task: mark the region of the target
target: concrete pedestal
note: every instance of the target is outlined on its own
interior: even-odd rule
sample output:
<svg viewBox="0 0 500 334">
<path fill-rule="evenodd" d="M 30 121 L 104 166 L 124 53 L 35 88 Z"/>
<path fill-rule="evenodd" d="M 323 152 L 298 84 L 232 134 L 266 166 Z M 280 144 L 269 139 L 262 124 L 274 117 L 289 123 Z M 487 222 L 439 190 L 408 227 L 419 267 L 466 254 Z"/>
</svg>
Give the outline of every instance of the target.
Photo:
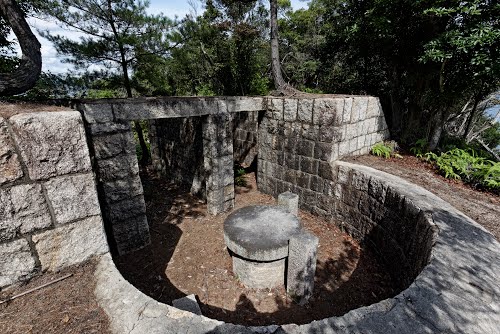
<svg viewBox="0 0 500 334">
<path fill-rule="evenodd" d="M 288 242 L 293 235 L 299 233 L 301 226 L 298 218 L 283 208 L 275 206 L 250 206 L 234 211 L 226 220 L 224 224 L 224 237 L 227 247 L 234 253 L 233 260 L 233 271 L 245 286 L 255 288 L 269 288 L 284 285 L 285 269 L 285 262 L 288 255 Z"/>
</svg>

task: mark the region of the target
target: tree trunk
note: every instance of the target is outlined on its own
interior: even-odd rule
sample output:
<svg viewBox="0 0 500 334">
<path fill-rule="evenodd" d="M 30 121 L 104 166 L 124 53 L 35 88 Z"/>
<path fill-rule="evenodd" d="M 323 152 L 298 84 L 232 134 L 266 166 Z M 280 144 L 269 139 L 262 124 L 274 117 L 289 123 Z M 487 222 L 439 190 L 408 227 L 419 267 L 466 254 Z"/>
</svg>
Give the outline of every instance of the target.
<svg viewBox="0 0 500 334">
<path fill-rule="evenodd" d="M 471 130 L 471 126 L 473 121 L 473 119 L 476 113 L 477 107 L 482 97 L 481 91 L 482 91 L 482 87 L 481 90 L 476 94 L 473 106 L 469 116 L 468 115 L 467 124 L 463 135 L 463 139 L 466 140 Z"/>
<path fill-rule="evenodd" d="M 40 50 L 41 46 L 39 42 L 32 32 L 25 19 L 22 11 L 14 0 L 0 0 L 0 13 L 12 28 L 14 33 L 18 39 L 22 52 L 22 58 L 19 66 L 11 73 L 0 73 L 0 96 L 14 95 L 23 93 L 33 87 L 36 83 L 41 72 L 42 62 L 41 54 Z"/>
<path fill-rule="evenodd" d="M 429 143 L 429 150 L 432 151 L 436 149 L 438 145 L 441 138 L 442 133 L 444 124 L 444 117 L 445 113 L 444 111 L 440 109 L 437 114 L 433 119 L 431 122 L 431 131 L 430 131 L 428 143 Z"/>
<path fill-rule="evenodd" d="M 276 90 L 279 95 L 293 95 L 300 92 L 285 82 L 282 75 L 280 58 L 279 53 L 278 28 L 278 24 L 277 13 L 278 11 L 277 0 L 270 0 L 270 16 L 271 50 L 271 64 L 273 80 L 275 85 Z"/>
</svg>

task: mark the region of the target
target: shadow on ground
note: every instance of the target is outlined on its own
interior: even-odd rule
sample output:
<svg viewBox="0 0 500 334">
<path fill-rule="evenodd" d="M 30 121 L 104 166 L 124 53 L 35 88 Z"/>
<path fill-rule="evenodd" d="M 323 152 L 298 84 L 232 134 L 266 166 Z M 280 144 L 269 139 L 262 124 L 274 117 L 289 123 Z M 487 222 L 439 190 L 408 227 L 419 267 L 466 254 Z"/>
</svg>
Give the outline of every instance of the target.
<svg viewBox="0 0 500 334">
<path fill-rule="evenodd" d="M 239 283 L 231 272 L 230 258 L 227 251 L 223 251 L 223 240 L 214 240 L 207 229 L 206 245 L 199 245 L 200 250 L 199 254 L 183 254 L 193 258 L 202 256 L 215 257 L 201 253 L 201 247 L 215 242 L 220 250 L 219 255 L 224 258 L 216 270 L 221 273 L 227 272 L 223 278 L 222 284 L 215 289 L 217 282 L 211 281 L 210 286 L 212 297 L 208 298 L 202 293 L 203 289 L 188 292 L 197 294 L 201 298 L 200 306 L 205 316 L 231 323 L 247 325 L 261 325 L 295 323 L 306 323 L 316 320 L 345 313 L 352 309 L 371 304 L 394 295 L 393 285 L 389 276 L 378 263 L 370 251 L 360 248 L 349 238 L 337 240 L 335 254 L 320 256 L 317 266 L 314 294 L 310 302 L 301 307 L 285 296 L 285 288 L 261 291 L 246 288 Z M 171 305 L 173 300 L 187 295 L 167 277 L 166 273 L 182 236 L 181 225 L 185 219 L 195 219 L 197 224 L 215 224 L 213 218 L 206 217 L 206 205 L 197 198 L 190 195 L 187 190 L 178 187 L 164 180 L 143 174 L 142 178 L 152 241 L 151 245 L 133 253 L 115 258 L 115 262 L 122 275 L 142 292 L 161 302 Z M 190 267 L 188 263 L 175 263 L 175 266 L 184 266 L 182 274 L 194 274 L 200 271 L 199 266 L 202 261 L 197 263 L 198 267 Z M 240 188 L 239 192 L 243 197 L 254 191 L 255 181 L 249 183 L 246 189 Z"/>
</svg>

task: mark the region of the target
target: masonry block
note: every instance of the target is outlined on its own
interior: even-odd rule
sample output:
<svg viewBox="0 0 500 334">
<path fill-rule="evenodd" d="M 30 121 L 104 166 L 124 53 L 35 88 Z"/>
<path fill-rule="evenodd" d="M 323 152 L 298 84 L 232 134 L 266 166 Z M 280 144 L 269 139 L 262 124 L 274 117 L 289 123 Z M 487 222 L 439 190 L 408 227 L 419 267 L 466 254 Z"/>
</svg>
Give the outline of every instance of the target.
<svg viewBox="0 0 500 334">
<path fill-rule="evenodd" d="M 238 276 L 237 278 L 247 287 L 260 289 L 269 288 L 269 289 L 278 286 L 282 286 L 285 282 L 285 259 L 269 262 L 256 262 L 243 259 L 236 256 L 232 256 L 233 262 L 233 270 Z"/>
<path fill-rule="evenodd" d="M 113 236 L 117 245 L 117 250 L 120 255 L 126 254 L 144 247 L 151 243 L 147 218 L 144 214 L 140 216 L 133 217 L 121 222 L 117 222 L 112 225 L 112 230 Z"/>
<path fill-rule="evenodd" d="M 296 216 L 298 216 L 298 214 L 299 196 L 296 194 L 292 194 L 294 193 L 288 191 L 278 195 L 278 205 L 283 207 L 289 212 Z"/>
<path fill-rule="evenodd" d="M 104 136 L 97 136 L 93 138 L 94 149 L 95 155 L 97 159 L 104 159 L 116 156 L 122 154 L 135 154 L 135 141 L 131 131 L 126 132 L 122 132 Z"/>
<path fill-rule="evenodd" d="M 297 116 L 298 120 L 305 123 L 312 124 L 313 116 L 313 110 L 314 100 L 312 99 L 301 99 L 299 100 L 298 101 L 298 111 Z"/>
<path fill-rule="evenodd" d="M 298 108 L 297 103 L 297 99 L 285 99 L 284 102 L 284 119 L 285 121 L 294 122 L 297 118 L 297 110 Z"/>
<path fill-rule="evenodd" d="M 100 103 L 96 104 L 86 103 L 79 106 L 78 107 L 79 110 L 82 110 L 86 121 L 91 124 L 113 122 L 113 113 L 111 104 L 102 104 Z"/>
<path fill-rule="evenodd" d="M 11 138 L 8 132 L 7 123 L 1 116 L 0 119 L 0 185 L 5 183 L 14 181 L 22 177 L 23 175 L 19 158 L 16 152 L 13 140 Z"/>
<path fill-rule="evenodd" d="M 21 151 L 21 155 L 27 167 L 30 178 L 34 180 L 47 179 L 51 177 L 71 173 L 91 171 L 91 167 L 85 133 L 81 116 L 77 111 L 64 111 L 55 113 L 44 112 L 25 114 L 19 114 L 10 118 L 15 136 L 16 141 Z M 32 144 L 37 142 L 37 146 Z"/>
<path fill-rule="evenodd" d="M 75 223 L 64 225 L 55 229 L 40 233 L 33 236 L 33 241 L 41 262 L 43 270 L 49 270 L 54 271 L 64 267 L 84 262 L 91 257 L 103 254 L 108 252 L 107 242 L 103 226 L 102 220 L 100 216 L 94 216 Z"/>
<path fill-rule="evenodd" d="M 26 239 L 19 239 L 14 241 L 0 244 L 0 288 L 10 285 L 21 280 L 29 278 L 35 270 L 35 260 L 32 255 L 30 247 Z"/>
<path fill-rule="evenodd" d="M 106 202 L 111 203 L 138 196 L 143 194 L 143 189 L 141 181 L 139 177 L 131 177 L 115 181 L 103 182 L 103 189 L 106 196 Z"/>
<path fill-rule="evenodd" d="M 111 134 L 119 132 L 126 132 L 131 130 L 130 123 L 128 122 L 124 122 L 120 123 L 116 122 L 109 122 L 107 123 L 97 123 L 91 124 L 89 125 L 90 131 L 93 136 Z"/>
<path fill-rule="evenodd" d="M 139 175 L 139 167 L 136 154 L 128 154 L 126 155 L 121 155 L 111 158 L 97 161 L 98 169 L 98 174 L 100 181 L 104 182 L 127 178 L 133 175 Z"/>
<path fill-rule="evenodd" d="M 129 198 L 119 202 L 114 203 L 108 206 L 107 209 L 109 218 L 114 222 L 122 221 L 126 221 L 131 218 L 137 216 L 146 215 L 146 208 L 144 198 L 142 195 L 140 195 L 134 198 Z"/>
<path fill-rule="evenodd" d="M 52 224 L 48 206 L 43 195 L 42 188 L 39 184 L 28 184 L 24 185 L 15 186 L 7 190 L 0 190 L 0 241 L 8 240 L 13 238 L 20 233 L 24 234 L 48 227 Z"/>
<path fill-rule="evenodd" d="M 358 96 L 360 97 L 354 97 L 353 100 L 351 116 L 351 123 L 353 123 L 357 122 L 366 118 L 367 109 L 368 105 L 368 97 Z"/>
<path fill-rule="evenodd" d="M 346 97 L 345 99 L 344 97 L 344 102 L 343 115 L 342 120 L 343 118 L 343 124 L 349 124 L 351 121 L 352 108 L 353 102 L 353 98 L 351 97 Z"/>
<path fill-rule="evenodd" d="M 283 120 L 283 112 L 284 100 L 279 98 L 270 98 L 268 101 L 268 110 L 270 110 L 272 114 L 272 118 L 275 120 Z"/>
<path fill-rule="evenodd" d="M 56 223 L 63 224 L 76 220 L 100 214 L 100 209 L 93 177 L 93 173 L 83 174 L 84 175 L 64 176 L 54 178 L 44 183 L 48 197 L 54 211 Z"/>
<path fill-rule="evenodd" d="M 344 105 L 344 100 L 341 98 L 319 98 L 315 99 L 313 115 L 313 124 L 323 126 L 339 126 L 342 122 L 342 117 Z"/>
<path fill-rule="evenodd" d="M 314 279 L 316 267 L 317 248 L 320 240 L 314 235 L 304 231 L 301 232 L 295 235 L 290 238 L 289 243 L 288 269 L 287 274 L 287 293 L 295 299 L 300 305 L 304 305 L 312 295 L 314 287 Z"/>
</svg>

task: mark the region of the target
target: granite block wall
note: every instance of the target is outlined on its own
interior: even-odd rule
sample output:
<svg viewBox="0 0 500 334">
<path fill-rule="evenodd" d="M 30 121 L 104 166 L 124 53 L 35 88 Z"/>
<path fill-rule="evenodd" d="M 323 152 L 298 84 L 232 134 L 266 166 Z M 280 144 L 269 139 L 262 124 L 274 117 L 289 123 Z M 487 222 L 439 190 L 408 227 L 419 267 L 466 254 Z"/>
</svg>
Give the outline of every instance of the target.
<svg viewBox="0 0 500 334">
<path fill-rule="evenodd" d="M 206 182 L 205 178 L 203 154 L 202 121 L 202 117 L 191 117 L 187 118 L 177 118 L 150 120 L 150 131 L 149 131 L 151 147 L 152 165 L 157 174 L 171 181 L 186 187 L 194 194 L 206 198 L 205 187 Z"/>
<path fill-rule="evenodd" d="M 233 162 L 249 166 L 257 156 L 257 177 L 259 190 L 276 196 L 288 190 L 299 195 L 301 208 L 326 217 L 331 216 L 336 187 L 332 181 L 331 164 L 343 157 L 367 153 L 373 144 L 389 136 L 378 98 L 365 96 L 334 96 L 335 97 L 299 98 L 249 97 L 137 99 L 131 100 L 83 101 L 77 106 L 87 123 L 91 153 L 94 158 L 105 223 L 111 242 L 121 254 L 149 244 L 149 234 L 142 191 L 129 121 L 133 119 L 148 119 L 151 123 L 151 145 L 154 168 L 165 176 L 189 186 L 192 192 L 200 194 L 206 198 L 209 213 L 216 214 L 232 209 L 234 202 Z"/>
<path fill-rule="evenodd" d="M 257 111 L 244 112 L 233 113 L 233 120 L 232 124 L 233 130 L 233 146 L 234 150 L 233 154 L 234 162 L 248 168 L 257 157 L 258 151 L 258 141 L 259 119 L 259 114 L 263 116 L 263 111 L 259 112 Z"/>
<path fill-rule="evenodd" d="M 325 217 L 330 217 L 333 209 L 333 199 L 336 190 L 332 178 L 332 166 L 334 162 L 344 157 L 368 153 L 372 145 L 389 137 L 389 133 L 378 98 L 366 96 L 348 96 L 344 97 L 331 97 L 304 99 L 268 98 L 265 114 L 259 126 L 258 171 L 258 189 L 274 196 L 286 191 L 290 191 L 299 195 L 299 203 L 301 208 Z"/>
<path fill-rule="evenodd" d="M 379 253 L 379 257 L 385 264 L 395 283 L 402 289 L 409 285 L 428 262 L 437 231 L 431 214 L 416 206 L 412 200 L 403 195 L 400 189 L 387 181 L 385 177 L 381 177 L 365 171 L 363 167 L 343 162 L 337 162 L 333 168 L 332 179 L 337 189 L 337 193 L 333 200 L 332 218 L 335 222 L 357 240 L 368 244 L 371 248 Z"/>
<path fill-rule="evenodd" d="M 0 117 L 0 288 L 28 278 L 43 270 L 57 270 L 70 265 L 82 262 L 95 255 L 105 254 L 108 250 L 94 178 L 92 171 L 82 118 L 77 111 L 56 109 L 52 112 L 24 112 L 21 106 L 16 106 L 18 112 Z"/>
</svg>

